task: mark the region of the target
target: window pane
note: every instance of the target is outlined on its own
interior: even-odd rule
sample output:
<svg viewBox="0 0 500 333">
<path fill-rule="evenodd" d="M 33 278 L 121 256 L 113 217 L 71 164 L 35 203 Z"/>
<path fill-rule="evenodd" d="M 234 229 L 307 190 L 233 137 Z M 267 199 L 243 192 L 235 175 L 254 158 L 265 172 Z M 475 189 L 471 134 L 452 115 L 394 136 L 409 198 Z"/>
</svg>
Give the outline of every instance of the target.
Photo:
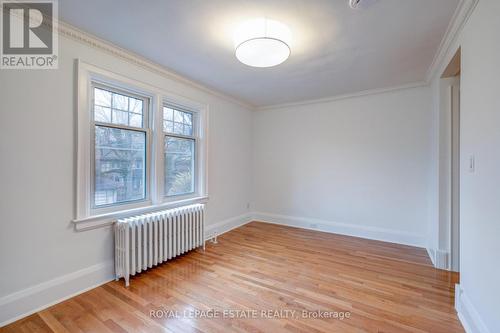
<svg viewBox="0 0 500 333">
<path fill-rule="evenodd" d="M 184 115 L 184 123 L 187 125 L 192 125 L 192 114 L 185 112 Z"/>
<path fill-rule="evenodd" d="M 133 127 L 142 127 L 142 115 L 134 113 L 131 113 L 129 114 L 130 118 L 129 125 Z"/>
<path fill-rule="evenodd" d="M 121 110 L 128 111 L 129 105 L 128 107 L 128 102 L 129 98 L 123 95 L 115 93 L 113 93 L 113 97 L 112 102 L 113 100 L 113 106 L 112 104 L 113 109 L 117 109 Z"/>
<path fill-rule="evenodd" d="M 175 122 L 174 125 L 173 133 L 178 134 L 183 134 L 183 125 L 184 124 Z"/>
<path fill-rule="evenodd" d="M 165 132 L 169 132 L 172 133 L 173 131 L 173 122 L 171 121 L 164 121 L 164 130 Z"/>
<path fill-rule="evenodd" d="M 113 109 L 113 123 L 115 124 L 124 125 L 128 125 L 128 112 L 125 112 Z"/>
<path fill-rule="evenodd" d="M 191 139 L 187 139 L 171 137 L 165 137 L 165 183 L 166 195 L 170 196 L 186 194 L 194 192 L 194 154 L 195 150 L 194 143 L 195 141 Z"/>
<path fill-rule="evenodd" d="M 191 136 L 192 134 L 192 126 L 188 125 L 185 124 L 184 127 L 184 135 Z"/>
<path fill-rule="evenodd" d="M 173 121 L 173 110 L 170 108 L 165 107 L 163 108 L 164 116 L 164 120 Z"/>
<path fill-rule="evenodd" d="M 98 106 L 96 105 L 94 108 L 94 120 L 100 122 L 111 122 L 111 109 L 106 107 Z"/>
<path fill-rule="evenodd" d="M 108 91 L 97 88 L 95 88 L 94 93 L 95 105 L 98 105 L 107 107 L 111 107 L 111 93 Z"/>
<path fill-rule="evenodd" d="M 146 167 L 145 153 L 146 151 L 146 133 L 137 131 L 113 128 L 101 126 L 95 126 L 95 183 L 94 204 L 96 207 L 113 204 L 145 199 Z"/>
<path fill-rule="evenodd" d="M 174 121 L 179 123 L 183 123 L 183 112 L 175 110 L 174 111 Z"/>
<path fill-rule="evenodd" d="M 138 99 L 132 98 L 130 98 L 129 103 L 130 101 L 129 111 L 135 113 L 137 113 L 142 115 L 143 109 L 143 101 Z"/>
</svg>

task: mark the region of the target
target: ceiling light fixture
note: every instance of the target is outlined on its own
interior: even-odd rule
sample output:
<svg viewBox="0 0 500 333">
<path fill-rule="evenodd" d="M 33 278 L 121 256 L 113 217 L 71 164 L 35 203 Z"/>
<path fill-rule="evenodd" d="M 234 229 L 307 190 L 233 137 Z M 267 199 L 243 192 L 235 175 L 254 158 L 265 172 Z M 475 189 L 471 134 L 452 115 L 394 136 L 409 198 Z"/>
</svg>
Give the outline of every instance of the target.
<svg viewBox="0 0 500 333">
<path fill-rule="evenodd" d="M 290 55 L 291 32 L 287 26 L 279 22 L 265 18 L 258 18 L 244 23 L 237 29 L 234 35 L 235 55 L 239 61 L 249 66 L 256 67 L 270 67 L 278 65 L 287 60 Z"/>
</svg>

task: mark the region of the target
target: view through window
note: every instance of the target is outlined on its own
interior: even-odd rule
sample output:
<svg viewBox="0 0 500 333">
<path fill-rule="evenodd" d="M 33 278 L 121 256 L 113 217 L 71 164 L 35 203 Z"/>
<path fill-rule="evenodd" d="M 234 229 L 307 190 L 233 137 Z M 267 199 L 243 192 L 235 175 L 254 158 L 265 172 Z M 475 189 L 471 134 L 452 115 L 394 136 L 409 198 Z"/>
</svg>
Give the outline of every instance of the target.
<svg viewBox="0 0 500 333">
<path fill-rule="evenodd" d="M 94 87 L 94 130 L 95 134 L 94 157 L 94 206 L 98 207 L 146 199 L 146 152 L 147 132 L 144 126 L 147 100 L 99 87 Z"/>
<path fill-rule="evenodd" d="M 165 192 L 166 196 L 176 196 L 189 194 L 195 192 L 195 162 L 196 138 L 194 135 L 195 119 L 193 113 L 175 108 L 171 106 L 164 106 L 163 111 L 163 128 L 165 135 L 164 142 L 165 150 Z"/>
</svg>

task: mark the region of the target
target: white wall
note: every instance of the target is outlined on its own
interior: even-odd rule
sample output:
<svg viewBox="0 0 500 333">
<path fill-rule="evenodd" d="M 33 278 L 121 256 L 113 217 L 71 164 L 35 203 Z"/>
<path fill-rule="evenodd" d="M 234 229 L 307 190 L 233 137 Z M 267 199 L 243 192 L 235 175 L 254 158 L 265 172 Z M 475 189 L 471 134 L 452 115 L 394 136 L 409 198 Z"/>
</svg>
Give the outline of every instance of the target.
<svg viewBox="0 0 500 333">
<path fill-rule="evenodd" d="M 70 222 L 75 216 L 75 147 L 76 143 L 75 76 L 74 60 L 78 58 L 128 77 L 132 77 L 172 92 L 209 105 L 209 169 L 208 186 L 210 199 L 208 205 L 207 224 L 212 225 L 247 213 L 247 204 L 250 200 L 251 151 L 251 111 L 239 105 L 141 68 L 83 43 L 60 37 L 59 70 L 1 70 L 0 75 L 0 239 L 0 323 L 47 303 L 109 279 L 112 273 L 113 240 L 110 228 L 75 233 Z M 33 289 L 26 289 L 41 283 L 46 283 Z"/>
<path fill-rule="evenodd" d="M 295 106 L 258 112 L 254 116 L 254 210 L 259 211 L 258 218 L 283 223 L 294 223 L 308 227 L 313 223 L 320 229 L 397 242 L 425 246 L 429 211 L 430 172 L 432 109 L 431 93 L 429 87 L 419 87 L 323 103 Z"/>
<path fill-rule="evenodd" d="M 499 207 L 500 189 L 500 157 L 499 153 L 500 131 L 500 101 L 499 97 L 500 59 L 499 33 L 500 29 L 500 0 L 480 0 L 475 10 L 449 52 L 433 82 L 434 87 L 444 68 L 460 45 L 462 52 L 461 77 L 461 110 L 460 225 L 460 284 L 458 306 L 459 313 L 469 332 L 500 332 L 500 323 L 499 308 L 500 290 L 498 286 L 500 271 L 498 256 L 500 252 L 500 211 Z M 469 159 L 471 155 L 475 156 L 476 170 L 472 173 L 468 171 Z"/>
</svg>

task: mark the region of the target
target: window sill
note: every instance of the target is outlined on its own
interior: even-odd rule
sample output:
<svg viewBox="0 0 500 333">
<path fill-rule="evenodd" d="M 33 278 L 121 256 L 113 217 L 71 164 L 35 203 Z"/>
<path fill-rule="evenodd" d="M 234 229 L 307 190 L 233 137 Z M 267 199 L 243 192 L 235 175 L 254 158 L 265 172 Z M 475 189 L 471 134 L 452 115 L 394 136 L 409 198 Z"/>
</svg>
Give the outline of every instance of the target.
<svg viewBox="0 0 500 333">
<path fill-rule="evenodd" d="M 202 196 L 193 198 L 164 203 L 156 205 L 125 210 L 100 215 L 90 216 L 85 218 L 72 220 L 72 222 L 76 231 L 85 231 L 104 227 L 112 225 L 117 219 L 145 213 L 174 208 L 197 203 L 206 203 L 208 200 L 208 196 Z"/>
</svg>

